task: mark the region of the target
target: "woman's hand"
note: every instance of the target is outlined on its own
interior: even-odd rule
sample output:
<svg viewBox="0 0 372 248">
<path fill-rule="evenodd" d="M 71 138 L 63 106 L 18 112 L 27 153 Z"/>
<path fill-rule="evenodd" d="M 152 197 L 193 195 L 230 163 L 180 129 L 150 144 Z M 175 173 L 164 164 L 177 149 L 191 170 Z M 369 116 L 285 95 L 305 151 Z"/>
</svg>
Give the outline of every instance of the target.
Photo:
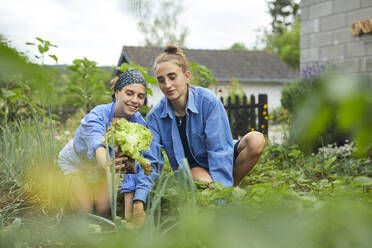
<svg viewBox="0 0 372 248">
<path fill-rule="evenodd" d="M 124 172 L 125 169 L 128 165 L 129 157 L 125 156 L 121 156 L 123 157 L 115 157 L 115 166 L 116 172 Z M 109 161 L 112 162 L 112 161 L 113 160 Z"/>
<path fill-rule="evenodd" d="M 135 200 L 133 204 L 133 208 L 132 217 L 128 223 L 127 222 L 127 227 L 135 229 L 141 228 L 144 226 L 146 219 L 146 214 L 144 208 L 144 204 L 143 202 L 139 200 Z"/>
<path fill-rule="evenodd" d="M 115 158 L 116 170 L 117 172 L 133 174 L 135 173 L 135 167 L 134 160 L 127 156 L 122 153 L 119 147 L 116 147 L 115 150 Z"/>
</svg>

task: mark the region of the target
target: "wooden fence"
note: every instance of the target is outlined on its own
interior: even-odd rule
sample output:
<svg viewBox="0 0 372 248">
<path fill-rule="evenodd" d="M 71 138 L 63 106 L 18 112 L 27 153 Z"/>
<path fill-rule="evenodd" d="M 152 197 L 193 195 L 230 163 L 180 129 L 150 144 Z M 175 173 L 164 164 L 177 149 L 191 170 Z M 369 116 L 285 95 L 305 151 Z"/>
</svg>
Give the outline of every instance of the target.
<svg viewBox="0 0 372 248">
<path fill-rule="evenodd" d="M 221 97 L 221 101 L 222 101 L 226 110 L 227 114 L 229 120 L 232 133 L 234 139 L 240 138 L 250 131 L 256 130 L 268 136 L 268 113 L 267 94 L 259 94 L 258 98 L 258 102 L 256 102 L 255 96 L 251 94 L 249 104 L 246 95 L 241 98 L 237 96 L 233 100 L 230 96 L 226 99 Z"/>
</svg>

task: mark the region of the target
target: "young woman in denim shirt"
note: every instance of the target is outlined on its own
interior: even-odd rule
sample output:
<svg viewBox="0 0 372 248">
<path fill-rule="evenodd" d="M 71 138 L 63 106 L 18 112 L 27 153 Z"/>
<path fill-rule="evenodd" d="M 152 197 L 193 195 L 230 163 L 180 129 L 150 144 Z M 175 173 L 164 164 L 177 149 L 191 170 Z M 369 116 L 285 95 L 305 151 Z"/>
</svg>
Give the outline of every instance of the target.
<svg viewBox="0 0 372 248">
<path fill-rule="evenodd" d="M 259 132 L 253 131 L 248 133 L 239 141 L 233 140 L 227 116 L 223 104 L 210 90 L 199 87 L 192 87 L 189 83 L 191 74 L 188 68 L 188 62 L 181 49 L 169 44 L 156 59 L 154 65 L 154 71 L 160 88 L 164 95 L 160 102 L 151 110 L 147 117 L 148 128 L 152 131 L 154 138 L 149 151 L 143 154 L 155 165 L 161 164 L 163 159 L 159 150 L 164 147 L 173 171 L 184 166 L 182 158 L 186 157 L 190 166 L 192 177 L 201 181 L 210 182 L 220 181 L 226 187 L 237 185 L 244 178 L 257 162 L 264 149 L 265 137 Z"/>
<path fill-rule="evenodd" d="M 99 105 L 94 108 L 82 119 L 80 124 L 75 133 L 75 137 L 63 148 L 58 157 L 58 165 L 67 177 L 70 184 L 71 191 L 70 204 L 73 209 L 78 209 L 89 212 L 93 211 L 94 206 L 99 215 L 108 216 L 110 209 L 110 204 L 105 173 L 106 169 L 106 149 L 102 143 L 102 138 L 106 128 L 111 125 L 111 122 L 124 118 L 131 122 L 138 123 L 145 126 L 146 124 L 142 116 L 138 111 L 144 103 L 146 95 L 146 82 L 142 74 L 137 69 L 131 69 L 121 74 L 119 78 L 114 82 L 113 88 L 112 103 Z M 140 167 L 136 165 L 137 174 L 126 174 L 120 191 L 124 194 L 126 211 L 126 218 L 130 218 L 132 213 L 132 206 L 137 216 L 144 217 L 144 204 L 146 197 L 143 192 L 143 183 L 149 180 Z M 117 156 L 116 161 L 118 171 L 123 168 L 129 157 Z"/>
</svg>

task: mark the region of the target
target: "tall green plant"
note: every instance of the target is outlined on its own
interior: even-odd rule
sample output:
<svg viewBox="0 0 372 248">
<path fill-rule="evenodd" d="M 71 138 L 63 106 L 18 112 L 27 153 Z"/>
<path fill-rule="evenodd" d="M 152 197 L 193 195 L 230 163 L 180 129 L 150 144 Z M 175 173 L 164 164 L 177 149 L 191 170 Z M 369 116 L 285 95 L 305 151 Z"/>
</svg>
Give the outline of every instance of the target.
<svg viewBox="0 0 372 248">
<path fill-rule="evenodd" d="M 109 75 L 103 72 L 101 68 L 97 67 L 97 63 L 88 59 L 84 57 L 83 59 L 76 59 L 73 61 L 73 65 L 68 66 L 67 69 L 71 72 L 67 83 L 67 87 L 64 91 L 65 97 L 65 104 L 71 105 L 74 107 L 82 108 L 85 110 L 89 107 L 95 106 L 98 103 L 110 102 L 110 90 L 108 89 Z"/>
<path fill-rule="evenodd" d="M 212 71 L 209 70 L 209 69 L 202 65 L 192 62 L 189 63 L 191 74 L 190 84 L 200 86 L 206 88 L 207 88 L 211 85 L 215 85 L 218 83 L 217 82 L 214 77 Z"/>
</svg>

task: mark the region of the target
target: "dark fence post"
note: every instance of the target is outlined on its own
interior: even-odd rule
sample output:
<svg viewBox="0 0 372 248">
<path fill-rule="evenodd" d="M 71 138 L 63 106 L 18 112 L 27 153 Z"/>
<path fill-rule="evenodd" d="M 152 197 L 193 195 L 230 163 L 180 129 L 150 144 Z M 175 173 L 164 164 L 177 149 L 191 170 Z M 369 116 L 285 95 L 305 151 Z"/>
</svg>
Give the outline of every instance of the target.
<svg viewBox="0 0 372 248">
<path fill-rule="evenodd" d="M 266 135 L 268 135 L 268 112 L 267 95 L 265 94 L 259 94 L 259 104 L 258 102 L 259 108 L 259 131 Z"/>
<path fill-rule="evenodd" d="M 249 117 L 247 109 L 248 108 L 247 103 L 247 98 L 245 94 L 243 97 L 243 101 L 242 105 L 243 109 L 242 112 L 243 116 L 242 121 L 242 128 L 239 130 L 242 130 L 242 134 L 240 135 L 243 135 L 249 131 L 248 128 L 248 119 Z"/>
<path fill-rule="evenodd" d="M 250 103 L 250 127 L 251 129 L 249 131 L 257 130 L 256 125 L 256 120 L 255 107 L 256 105 L 255 100 L 255 96 L 253 95 L 251 95 L 250 100 L 251 98 Z"/>
</svg>

